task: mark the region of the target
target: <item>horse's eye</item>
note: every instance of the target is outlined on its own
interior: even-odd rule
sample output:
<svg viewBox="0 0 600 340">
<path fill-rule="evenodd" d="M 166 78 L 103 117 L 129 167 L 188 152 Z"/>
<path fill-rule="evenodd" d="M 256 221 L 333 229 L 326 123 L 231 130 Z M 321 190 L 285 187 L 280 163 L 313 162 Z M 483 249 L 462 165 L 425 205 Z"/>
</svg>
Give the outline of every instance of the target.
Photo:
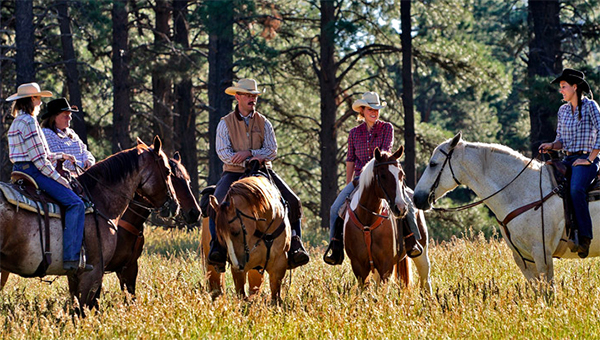
<svg viewBox="0 0 600 340">
<path fill-rule="evenodd" d="M 240 230 L 232 230 L 231 233 L 232 236 L 235 237 L 239 236 L 241 232 Z"/>
</svg>

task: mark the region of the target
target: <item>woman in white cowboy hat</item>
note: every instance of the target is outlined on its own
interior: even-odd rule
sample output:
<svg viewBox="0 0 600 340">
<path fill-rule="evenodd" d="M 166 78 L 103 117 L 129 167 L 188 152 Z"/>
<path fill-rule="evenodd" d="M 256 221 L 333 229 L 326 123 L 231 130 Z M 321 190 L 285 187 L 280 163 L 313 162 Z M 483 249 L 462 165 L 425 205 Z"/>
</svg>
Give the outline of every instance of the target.
<svg viewBox="0 0 600 340">
<path fill-rule="evenodd" d="M 567 192 L 574 208 L 576 225 L 578 230 L 571 237 L 575 245 L 571 252 L 577 252 L 580 257 L 584 258 L 588 256 L 592 236 L 592 224 L 587 199 L 587 188 L 596 177 L 599 168 L 600 138 L 600 110 L 598 105 L 593 99 L 592 92 L 583 72 L 569 68 L 565 68 L 560 76 L 555 79 L 550 83 L 558 83 L 564 104 L 558 110 L 558 120 L 555 140 L 551 143 L 542 143 L 539 147 L 540 152 L 546 152 L 550 150 L 562 150 L 567 154 L 562 163 L 570 170 L 570 188 Z M 590 98 L 585 97 L 583 93 L 588 93 Z"/>
<path fill-rule="evenodd" d="M 17 93 L 8 97 L 5 101 L 14 101 L 11 114 L 15 117 L 8 131 L 9 157 L 13 165 L 13 170 L 26 173 L 34 179 L 40 188 L 63 205 L 66 210 L 65 217 L 65 228 L 63 234 L 63 268 L 68 271 L 73 271 L 80 268 L 80 253 L 83 239 L 84 218 L 85 208 L 83 201 L 72 191 L 69 182 L 57 172 L 51 162 L 61 159 L 75 161 L 75 157 L 71 155 L 62 153 L 54 153 L 50 151 L 46 140 L 36 119 L 40 109 L 41 97 L 51 97 L 52 93 L 48 91 L 41 91 L 38 83 L 27 83 L 19 86 Z M 81 264 L 81 268 L 85 270 L 93 270 L 92 266 Z"/>
<path fill-rule="evenodd" d="M 79 112 L 77 107 L 69 104 L 66 98 L 59 98 L 49 102 L 46 106 L 47 110 L 41 117 L 42 121 L 41 126 L 49 147 L 50 151 L 70 154 L 74 156 L 77 160 L 76 164 L 85 170 L 95 164 L 95 158 L 74 130 L 70 129 L 70 123 L 72 119 L 72 112 Z M 64 167 L 73 172 L 77 173 L 76 165 L 71 162 L 65 162 Z"/>
<path fill-rule="evenodd" d="M 392 124 L 379 120 L 379 111 L 387 106 L 387 102 L 381 102 L 378 94 L 374 92 L 367 92 L 352 104 L 352 109 L 359 114 L 357 120 L 363 123 L 351 129 L 348 138 L 348 152 L 346 160 L 346 185 L 339 194 L 330 210 L 330 243 L 323 257 L 326 263 L 332 265 L 338 265 L 342 263 L 344 258 L 343 239 L 343 219 L 338 216 L 338 211 L 346 199 L 355 188 L 353 180 L 359 177 L 364 165 L 370 161 L 376 148 L 390 152 L 394 141 L 394 132 Z M 412 257 L 418 256 L 422 251 L 414 236 L 412 240 L 407 240 L 407 253 Z M 414 212 L 410 209 L 407 218 L 413 218 L 414 229 L 418 232 Z"/>
</svg>

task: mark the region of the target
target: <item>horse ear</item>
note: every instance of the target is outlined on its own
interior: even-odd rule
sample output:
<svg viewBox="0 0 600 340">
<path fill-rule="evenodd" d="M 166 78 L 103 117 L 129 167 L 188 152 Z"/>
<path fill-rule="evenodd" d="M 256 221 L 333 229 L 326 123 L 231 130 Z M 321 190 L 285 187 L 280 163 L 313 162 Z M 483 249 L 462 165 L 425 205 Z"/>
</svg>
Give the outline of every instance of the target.
<svg viewBox="0 0 600 340">
<path fill-rule="evenodd" d="M 154 150 L 157 154 L 160 153 L 162 147 L 162 143 L 159 137 L 155 135 L 153 143 L 154 147 Z"/>
<path fill-rule="evenodd" d="M 459 143 L 462 137 L 462 133 L 460 130 L 454 137 L 451 142 L 450 147 L 452 149 Z"/>
<path fill-rule="evenodd" d="M 214 195 L 210 195 L 209 198 L 209 205 L 211 209 L 215 212 L 218 211 L 219 204 L 217 199 Z"/>
<path fill-rule="evenodd" d="M 404 152 L 404 146 L 401 145 L 399 148 L 392 156 L 393 159 L 397 159 L 396 160 L 401 158 Z"/>
<path fill-rule="evenodd" d="M 375 159 L 379 161 L 381 158 L 381 152 L 379 148 L 380 147 L 376 147 L 374 151 L 374 155 Z"/>
<path fill-rule="evenodd" d="M 138 137 L 135 139 L 137 140 L 137 144 L 139 145 L 148 146 Z"/>
<path fill-rule="evenodd" d="M 178 162 L 182 161 L 181 160 L 181 157 L 179 152 L 177 151 L 176 151 L 173 156 L 173 159 Z"/>
</svg>

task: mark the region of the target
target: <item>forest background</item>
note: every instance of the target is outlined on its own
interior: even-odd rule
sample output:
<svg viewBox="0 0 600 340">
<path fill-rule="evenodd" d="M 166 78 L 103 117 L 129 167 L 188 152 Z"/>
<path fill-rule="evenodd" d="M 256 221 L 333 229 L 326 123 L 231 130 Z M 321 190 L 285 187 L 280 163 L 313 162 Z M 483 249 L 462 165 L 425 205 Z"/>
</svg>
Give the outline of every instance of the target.
<svg viewBox="0 0 600 340">
<path fill-rule="evenodd" d="M 160 135 L 168 155 L 180 150 L 195 192 L 219 179 L 222 166 L 213 148 L 217 121 L 233 108 L 234 100 L 223 91 L 239 78 L 254 77 L 265 92 L 258 101 L 258 109 L 274 124 L 279 146 L 275 167 L 302 199 L 305 210 L 305 228 L 314 229 L 328 226 L 328 210 L 345 179 L 346 140 L 349 130 L 357 124 L 350 104 L 366 91 L 377 91 L 388 104 L 380 116 L 395 126 L 395 149 L 404 144 L 407 149 L 403 165 L 407 172 L 407 184 L 413 187 L 436 145 L 462 130 L 464 140 L 504 144 L 532 158 L 539 143 L 553 140 L 560 97 L 557 86 L 548 84 L 565 66 L 584 70 L 593 90 L 600 88 L 600 5 L 598 0 L 551 1 L 515 0 L 352 1 L 150 0 L 54 0 L 2 0 L 0 14 L 0 106 L 3 118 L 0 127 L 0 180 L 6 181 L 10 173 L 6 137 L 12 119 L 6 98 L 22 83 L 33 81 L 82 109 L 71 124 L 98 160 L 134 145 L 136 136 L 149 143 L 153 135 Z M 483 207 L 449 215 L 427 214 L 432 237 L 444 240 L 466 227 L 494 236 L 497 223 L 487 208 Z M 440 201 L 441 206 L 453 206 L 474 200 L 474 193 L 460 188 Z"/>
</svg>

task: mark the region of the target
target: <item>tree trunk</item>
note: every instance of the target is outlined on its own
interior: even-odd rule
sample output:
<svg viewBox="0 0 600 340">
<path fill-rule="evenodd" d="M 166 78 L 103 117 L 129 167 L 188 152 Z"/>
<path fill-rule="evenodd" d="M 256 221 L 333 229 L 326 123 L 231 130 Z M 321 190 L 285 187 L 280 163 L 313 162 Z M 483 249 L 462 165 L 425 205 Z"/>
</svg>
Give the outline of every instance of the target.
<svg viewBox="0 0 600 340">
<path fill-rule="evenodd" d="M 87 134 L 84 119 L 84 113 L 82 105 L 81 91 L 79 84 L 79 73 L 77 67 L 77 63 L 70 26 L 71 21 L 68 12 L 67 0 L 59 0 L 56 4 L 61 35 L 62 57 L 65 67 L 67 85 L 69 96 L 68 100 L 71 105 L 76 105 L 79 109 L 79 113 L 73 113 L 72 125 L 74 130 L 83 142 L 87 144 Z"/>
<path fill-rule="evenodd" d="M 174 153 L 173 138 L 173 118 L 171 110 L 171 81 L 165 71 L 168 61 L 165 57 L 169 36 L 170 29 L 169 25 L 170 13 L 167 0 L 157 0 L 155 6 L 156 22 L 154 36 L 154 46 L 157 59 L 153 67 L 152 78 L 153 105 L 154 125 L 155 134 L 159 135 L 163 143 L 164 151 L 170 156 Z"/>
<path fill-rule="evenodd" d="M 402 83 L 403 85 L 402 96 L 404 112 L 404 124 L 405 154 L 404 169 L 406 176 L 406 183 L 409 187 L 414 189 L 416 184 L 416 156 L 415 147 L 416 141 L 415 132 L 414 109 L 413 87 L 412 66 L 411 7 L 411 0 L 403 0 L 401 3 L 401 27 L 402 31 L 401 35 L 402 49 Z"/>
<path fill-rule="evenodd" d="M 531 132 L 530 137 L 532 154 L 536 156 L 539 145 L 543 142 L 553 141 L 555 137 L 555 131 L 556 113 L 559 107 L 549 107 L 547 98 L 557 91 L 555 86 L 550 85 L 547 77 L 558 75 L 562 68 L 562 59 L 560 37 L 560 5 L 558 0 L 549 1 L 529 0 L 528 4 L 529 14 L 528 19 L 532 37 L 529 43 L 528 77 L 529 87 L 529 105 Z"/>
<path fill-rule="evenodd" d="M 196 114 L 193 109 L 192 94 L 192 82 L 190 78 L 190 72 L 186 72 L 192 67 L 184 53 L 180 53 L 174 59 L 179 70 L 184 70 L 181 74 L 181 80 L 175 84 L 175 110 L 179 115 L 178 119 L 174 122 L 179 143 L 174 146 L 179 151 L 182 157 L 182 162 L 190 176 L 191 186 L 194 197 L 199 198 L 198 167 L 198 162 L 196 134 Z M 174 33 L 174 42 L 184 51 L 188 51 L 190 46 L 188 39 L 189 31 L 186 17 L 188 0 L 173 0 L 173 7 Z"/>
<path fill-rule="evenodd" d="M 233 97 L 228 95 L 224 92 L 227 87 L 231 86 L 233 78 L 233 13 L 232 6 L 223 6 L 223 3 L 219 1 L 209 1 L 206 5 L 210 7 L 209 23 L 207 23 L 209 34 L 209 68 L 208 93 L 210 110 L 209 115 L 209 134 L 210 138 L 209 151 L 209 171 L 208 184 L 215 184 L 219 179 L 222 172 L 222 163 L 216 153 L 216 132 L 217 126 L 221 118 L 231 111 Z"/>
<path fill-rule="evenodd" d="M 15 16 L 16 20 L 15 24 L 17 49 L 16 60 L 17 85 L 30 82 L 36 81 L 35 76 L 34 53 L 34 43 L 33 6 L 32 0 L 20 0 L 15 2 Z"/>
<path fill-rule="evenodd" d="M 4 182 L 8 182 L 10 177 L 10 173 L 8 151 L 8 144 L 6 141 L 6 130 L 5 119 L 0 119 L 0 181 Z M 5 104 L 4 100 L 6 97 L 3 92 L 4 86 L 4 78 L 1 75 L 0 77 L 0 103 Z M 5 50 L 0 43 L 0 59 L 4 59 L 5 55 Z M 4 29 L 2 22 L 2 16 L 0 13 L 0 28 Z M 0 109 L 0 117 L 4 117 L 5 111 L 2 109 Z M 0 75 L 2 74 L 2 67 L 3 65 L 0 61 Z"/>
<path fill-rule="evenodd" d="M 334 61 L 334 57 L 335 47 L 334 43 L 335 25 L 335 19 L 334 15 L 335 9 L 333 1 L 321 0 L 320 5 L 321 16 L 320 25 L 320 68 L 321 72 L 319 77 L 321 108 L 321 129 L 320 133 L 321 153 L 320 158 L 321 172 L 321 204 L 320 211 L 322 228 L 329 228 L 329 210 L 336 198 L 338 188 L 337 153 L 338 149 L 337 144 L 337 130 L 335 126 L 337 106 L 335 101 L 338 87 L 336 76 L 337 68 Z"/>
<path fill-rule="evenodd" d="M 132 143 L 129 137 L 131 114 L 129 91 L 130 87 L 129 80 L 129 73 L 128 28 L 128 0 L 115 0 L 113 4 L 112 14 L 113 20 L 113 40 L 112 45 L 113 81 L 114 86 L 113 119 L 112 152 L 114 153 L 130 147 Z"/>
</svg>

